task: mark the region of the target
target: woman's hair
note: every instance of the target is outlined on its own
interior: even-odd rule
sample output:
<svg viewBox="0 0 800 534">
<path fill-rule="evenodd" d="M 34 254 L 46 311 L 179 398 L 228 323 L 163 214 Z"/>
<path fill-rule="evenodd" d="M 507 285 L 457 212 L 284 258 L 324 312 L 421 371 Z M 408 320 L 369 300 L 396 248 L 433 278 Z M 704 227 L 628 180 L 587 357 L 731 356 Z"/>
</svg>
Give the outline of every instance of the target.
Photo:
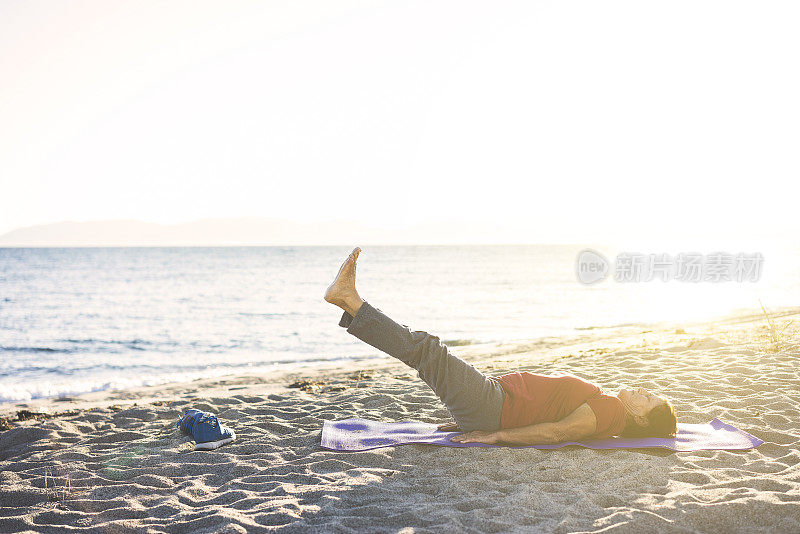
<svg viewBox="0 0 800 534">
<path fill-rule="evenodd" d="M 623 437 L 675 437 L 677 430 L 677 420 L 674 409 L 671 402 L 668 401 L 653 408 L 646 417 L 648 421 L 648 425 L 642 426 L 636 423 L 633 416 L 626 413 L 626 425 L 620 435 Z"/>
</svg>

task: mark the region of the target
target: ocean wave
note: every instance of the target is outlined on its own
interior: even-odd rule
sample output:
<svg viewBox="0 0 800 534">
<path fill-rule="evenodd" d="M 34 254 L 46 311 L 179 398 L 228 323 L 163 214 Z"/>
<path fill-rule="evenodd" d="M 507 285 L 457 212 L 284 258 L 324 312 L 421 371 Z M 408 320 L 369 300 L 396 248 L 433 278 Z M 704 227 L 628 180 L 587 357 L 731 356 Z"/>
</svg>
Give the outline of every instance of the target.
<svg viewBox="0 0 800 534">
<path fill-rule="evenodd" d="M 262 312 L 238 312 L 239 316 L 266 317 L 283 317 L 300 315 L 300 312 L 278 312 L 274 313 Z"/>
<path fill-rule="evenodd" d="M 441 342 L 449 347 L 473 345 L 479 341 L 472 339 L 446 339 Z"/>
<path fill-rule="evenodd" d="M 0 403 L 13 402 L 23 402 L 37 399 L 54 398 L 115 389 L 121 389 L 150 385 L 172 381 L 165 376 L 163 381 L 158 378 L 142 379 L 121 379 L 107 380 L 90 378 L 65 382 L 40 381 L 32 382 L 16 382 L 12 384 L 0 384 Z"/>
<path fill-rule="evenodd" d="M 143 351 L 156 347 L 169 346 L 169 343 L 165 344 L 144 340 L 74 340 L 68 339 L 66 340 L 57 340 L 56 343 L 60 345 L 69 344 L 74 346 L 32 346 L 4 345 L 0 346 L 0 352 L 35 353 L 54 353 L 71 354 L 100 346 L 122 347 L 133 350 Z"/>
<path fill-rule="evenodd" d="M 231 339 L 223 342 L 217 341 L 213 342 L 209 341 L 186 340 L 182 341 L 170 340 L 152 340 L 136 338 L 132 339 L 96 339 L 92 338 L 82 339 L 66 338 L 55 342 L 73 345 L 71 348 L 61 350 L 72 352 L 91 349 L 96 350 L 100 348 L 115 353 L 119 351 L 109 349 L 126 348 L 138 351 L 153 350 L 168 352 L 184 349 L 198 350 L 204 352 L 219 352 L 239 348 L 245 345 L 244 340 Z"/>
<path fill-rule="evenodd" d="M 23 346 L 0 346 L 0 351 L 5 352 L 13 352 L 36 353 L 70 353 L 74 351 L 70 349 L 51 347 Z"/>
<path fill-rule="evenodd" d="M 124 364 L 100 363 L 91 365 L 73 366 L 68 367 L 64 366 L 55 367 L 36 365 L 25 365 L 21 366 L 5 365 L 0 370 L 0 377 L 18 375 L 26 373 L 57 374 L 64 376 L 84 375 L 88 376 L 106 373 L 144 373 L 153 374 L 198 372 L 210 369 L 225 369 L 234 370 L 268 366 L 309 363 L 324 361 L 328 361 L 328 358 L 319 357 L 318 358 L 269 360 L 262 360 L 239 362 L 226 362 L 174 364 L 167 365 L 159 364 Z"/>
<path fill-rule="evenodd" d="M 60 341 L 67 343 L 80 344 L 98 344 L 119 345 L 148 346 L 152 346 L 168 344 L 175 344 L 175 342 L 165 341 L 153 341 L 136 338 L 128 340 L 120 340 L 96 339 L 92 338 L 84 339 L 78 339 L 68 338 Z"/>
<path fill-rule="evenodd" d="M 208 365 L 174 366 L 140 365 L 119 365 L 105 364 L 94 366 L 86 366 L 63 380 L 43 380 L 41 376 L 29 381 L 6 378 L 0 381 L 0 403 L 15 402 L 22 402 L 38 399 L 64 397 L 100 391 L 125 389 L 174 382 L 184 382 L 198 379 L 229 375 L 244 371 L 248 373 L 264 373 L 296 366 L 321 364 L 336 361 L 357 361 L 374 359 L 381 356 L 373 355 L 362 356 L 323 357 L 300 359 L 289 359 L 249 362 L 238 362 Z M 21 373 L 17 369 L 11 376 Z"/>
</svg>

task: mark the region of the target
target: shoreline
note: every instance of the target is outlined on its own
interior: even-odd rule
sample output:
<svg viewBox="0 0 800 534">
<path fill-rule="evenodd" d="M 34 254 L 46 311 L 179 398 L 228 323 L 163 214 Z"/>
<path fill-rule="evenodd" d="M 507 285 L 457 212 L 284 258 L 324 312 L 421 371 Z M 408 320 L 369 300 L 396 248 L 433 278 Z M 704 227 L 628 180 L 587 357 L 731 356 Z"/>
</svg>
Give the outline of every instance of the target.
<svg viewBox="0 0 800 534">
<path fill-rule="evenodd" d="M 289 392 L 291 384 L 304 381 L 320 382 L 319 390 L 324 387 L 347 387 L 347 376 L 361 371 L 389 373 L 406 371 L 416 378 L 413 370 L 387 355 L 380 354 L 356 359 L 339 359 L 323 363 L 306 363 L 288 368 L 280 368 L 268 373 L 233 373 L 199 378 L 187 381 L 177 381 L 115 389 L 108 389 L 77 394 L 38 398 L 25 401 L 0 402 L 0 418 L 11 420 L 19 410 L 54 416 L 61 412 L 90 409 L 110 404 L 124 405 L 171 400 L 176 395 L 184 395 L 192 391 L 220 394 L 226 391 L 266 391 L 270 394 Z M 617 344 L 631 336 L 643 334 L 678 335 L 690 336 L 692 330 L 698 331 L 726 325 L 767 323 L 764 314 L 751 310 L 742 310 L 724 316 L 693 322 L 669 321 L 577 328 L 575 334 L 462 345 L 456 344 L 448 345 L 451 351 L 478 367 L 483 364 L 489 369 L 498 368 L 499 363 L 523 362 L 523 358 L 511 356 L 522 354 L 532 363 L 539 363 L 565 357 L 558 351 L 568 349 L 572 352 L 592 351 L 594 346 L 604 343 Z M 770 318 L 777 320 L 800 314 L 800 307 L 783 307 L 769 313 Z M 684 334 L 674 334 L 682 329 Z"/>
</svg>

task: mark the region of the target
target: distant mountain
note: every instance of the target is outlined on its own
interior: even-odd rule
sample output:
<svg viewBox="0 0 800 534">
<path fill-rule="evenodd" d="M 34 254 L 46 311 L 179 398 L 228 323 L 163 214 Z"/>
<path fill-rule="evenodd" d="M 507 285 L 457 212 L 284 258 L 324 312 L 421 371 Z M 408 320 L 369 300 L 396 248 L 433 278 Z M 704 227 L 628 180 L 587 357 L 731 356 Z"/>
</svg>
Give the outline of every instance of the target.
<svg viewBox="0 0 800 534">
<path fill-rule="evenodd" d="M 204 246 L 227 245 L 329 245 L 370 244 L 426 244 L 515 242 L 508 232 L 479 223 L 454 222 L 425 224 L 407 228 L 393 229 L 370 227 L 354 221 L 341 220 L 307 223 L 302 223 L 279 219 L 249 217 L 245 218 L 205 219 L 181 224 L 165 225 L 134 220 L 117 220 L 82 222 L 61 222 L 16 229 L 0 236 L 0 246 L 66 246 Z"/>
</svg>

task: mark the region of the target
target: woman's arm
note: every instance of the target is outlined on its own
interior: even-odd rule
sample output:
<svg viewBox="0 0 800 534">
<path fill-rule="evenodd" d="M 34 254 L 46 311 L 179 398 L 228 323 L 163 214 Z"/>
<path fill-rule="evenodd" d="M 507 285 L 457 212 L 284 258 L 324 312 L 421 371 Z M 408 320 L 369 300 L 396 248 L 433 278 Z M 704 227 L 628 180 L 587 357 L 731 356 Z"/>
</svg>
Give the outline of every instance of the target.
<svg viewBox="0 0 800 534">
<path fill-rule="evenodd" d="M 584 403 L 569 415 L 557 422 L 541 423 L 510 429 L 498 430 L 498 441 L 515 445 L 552 444 L 581 439 L 591 435 L 596 431 L 596 417 L 594 412 L 588 404 Z"/>
<path fill-rule="evenodd" d="M 501 443 L 511 445 L 521 445 L 552 444 L 581 439 L 591 435 L 596 431 L 596 418 L 594 412 L 588 404 L 584 403 L 569 415 L 557 422 L 539 423 L 511 429 L 504 429 L 493 432 L 475 431 L 455 436 L 450 440 L 463 443 L 478 442 L 492 444 Z"/>
</svg>

